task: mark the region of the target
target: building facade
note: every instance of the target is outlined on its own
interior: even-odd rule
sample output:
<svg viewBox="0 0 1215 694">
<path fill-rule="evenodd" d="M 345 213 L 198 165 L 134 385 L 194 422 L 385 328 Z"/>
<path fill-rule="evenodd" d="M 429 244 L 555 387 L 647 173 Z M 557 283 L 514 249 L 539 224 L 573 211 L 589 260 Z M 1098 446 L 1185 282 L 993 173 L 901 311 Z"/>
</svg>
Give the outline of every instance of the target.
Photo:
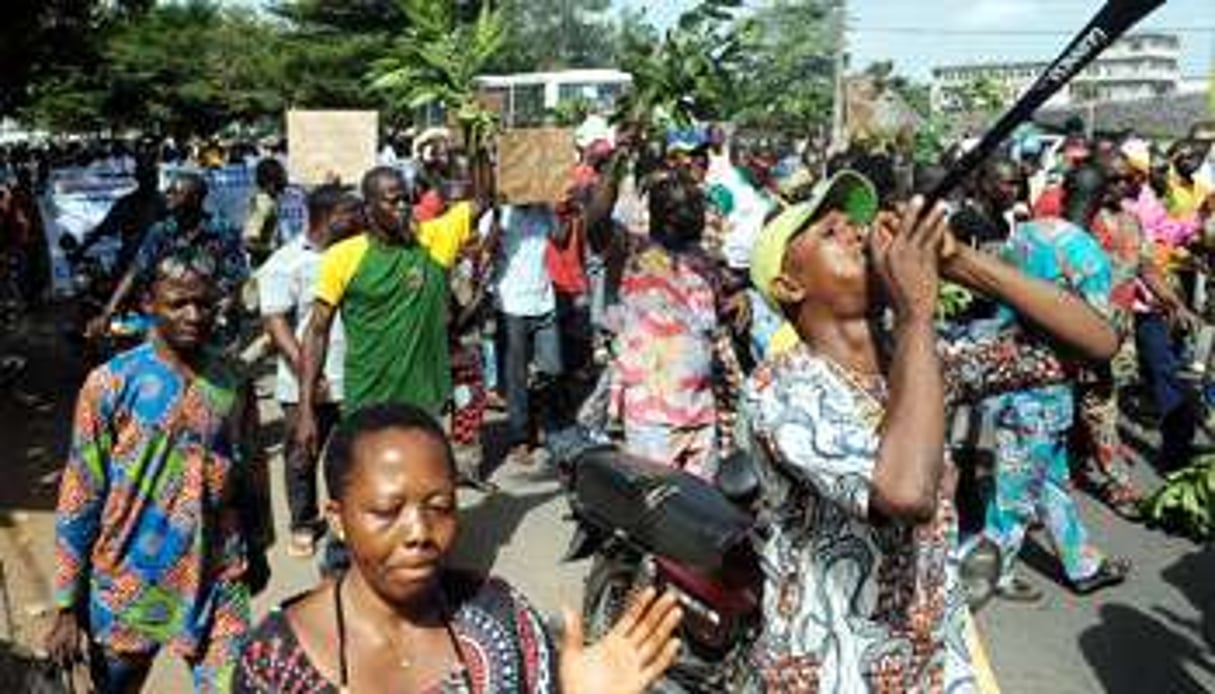
<svg viewBox="0 0 1215 694">
<path fill-rule="evenodd" d="M 1181 44 L 1177 35 L 1162 33 L 1139 33 L 1126 36 L 1116 42 L 1079 74 L 1047 104 L 1054 107 L 1100 102 L 1117 102 L 1150 99 L 1175 94 L 1182 82 L 1180 64 Z M 1013 100 L 1028 89 L 1050 63 L 1044 62 L 991 63 L 941 66 L 933 69 L 932 102 L 935 109 L 943 111 L 972 110 L 976 85 L 981 84 L 983 92 L 998 91 L 1005 100 Z"/>
</svg>

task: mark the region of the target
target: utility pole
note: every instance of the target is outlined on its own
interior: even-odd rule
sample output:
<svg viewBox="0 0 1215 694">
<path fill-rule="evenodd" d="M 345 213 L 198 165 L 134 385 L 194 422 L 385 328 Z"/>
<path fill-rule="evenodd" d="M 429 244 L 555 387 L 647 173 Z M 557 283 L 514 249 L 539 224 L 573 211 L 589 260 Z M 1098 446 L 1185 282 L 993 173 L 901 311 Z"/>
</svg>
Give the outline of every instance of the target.
<svg viewBox="0 0 1215 694">
<path fill-rule="evenodd" d="M 845 149 L 845 130 L 846 104 L 845 73 L 847 66 L 846 43 L 846 0 L 835 0 L 833 9 L 832 30 L 835 42 L 834 92 L 831 137 L 829 151 L 838 152 Z"/>
<path fill-rule="evenodd" d="M 1211 54 L 1210 77 L 1208 85 L 1208 115 L 1215 120 L 1215 30 L 1211 30 Z"/>
</svg>

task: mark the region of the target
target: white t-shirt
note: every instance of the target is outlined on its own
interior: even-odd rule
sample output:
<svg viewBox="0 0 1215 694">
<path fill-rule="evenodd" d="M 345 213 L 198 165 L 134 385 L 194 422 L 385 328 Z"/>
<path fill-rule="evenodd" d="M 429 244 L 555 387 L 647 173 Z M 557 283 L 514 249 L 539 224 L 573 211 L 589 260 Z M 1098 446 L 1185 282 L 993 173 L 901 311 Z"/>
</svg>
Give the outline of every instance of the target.
<svg viewBox="0 0 1215 694">
<path fill-rule="evenodd" d="M 258 272 L 257 278 L 261 313 L 265 316 L 287 314 L 289 323 L 293 324 L 297 338 L 302 338 L 310 317 L 322 252 L 311 245 L 306 234 L 301 234 L 274 252 Z M 329 402 L 343 401 L 343 382 L 345 355 L 345 337 L 340 315 L 335 313 L 330 333 L 324 373 L 329 385 Z M 286 360 L 280 356 L 278 360 L 275 396 L 280 403 L 296 404 L 299 400 L 299 388 L 294 374 Z"/>
<path fill-rule="evenodd" d="M 500 309 L 508 315 L 530 317 L 544 315 L 555 310 L 555 294 L 545 260 L 548 239 L 558 223 L 555 211 L 547 205 L 504 206 L 501 217 L 502 232 L 498 274 L 495 285 Z"/>
</svg>

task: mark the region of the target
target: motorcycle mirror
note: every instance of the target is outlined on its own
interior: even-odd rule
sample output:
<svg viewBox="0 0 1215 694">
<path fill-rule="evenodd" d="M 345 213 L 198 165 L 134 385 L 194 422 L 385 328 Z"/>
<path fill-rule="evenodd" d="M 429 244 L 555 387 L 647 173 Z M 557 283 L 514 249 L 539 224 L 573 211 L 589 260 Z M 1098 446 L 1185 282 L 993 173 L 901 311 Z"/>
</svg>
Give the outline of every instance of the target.
<svg viewBox="0 0 1215 694">
<path fill-rule="evenodd" d="M 759 474 L 755 460 L 749 453 L 742 451 L 737 451 L 721 460 L 715 481 L 718 487 L 726 497 L 737 505 L 748 506 L 758 496 L 760 484 Z"/>
</svg>

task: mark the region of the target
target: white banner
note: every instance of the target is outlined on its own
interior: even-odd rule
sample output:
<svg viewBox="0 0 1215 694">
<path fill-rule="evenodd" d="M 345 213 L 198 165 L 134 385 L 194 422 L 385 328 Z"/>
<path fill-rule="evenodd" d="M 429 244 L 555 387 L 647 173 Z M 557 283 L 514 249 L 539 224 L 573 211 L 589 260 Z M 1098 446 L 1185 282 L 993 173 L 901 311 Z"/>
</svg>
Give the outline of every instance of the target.
<svg viewBox="0 0 1215 694">
<path fill-rule="evenodd" d="M 47 193 L 39 200 L 51 259 L 52 291 L 56 296 L 70 296 L 74 291 L 71 268 L 58 244 L 62 235 L 70 235 L 80 242 L 84 235 L 101 223 L 112 206 L 118 199 L 135 189 L 135 182 L 129 175 L 101 167 L 56 170 L 52 175 Z M 100 253 L 110 253 L 110 261 L 117 250 L 117 241 L 97 248 Z"/>
</svg>

